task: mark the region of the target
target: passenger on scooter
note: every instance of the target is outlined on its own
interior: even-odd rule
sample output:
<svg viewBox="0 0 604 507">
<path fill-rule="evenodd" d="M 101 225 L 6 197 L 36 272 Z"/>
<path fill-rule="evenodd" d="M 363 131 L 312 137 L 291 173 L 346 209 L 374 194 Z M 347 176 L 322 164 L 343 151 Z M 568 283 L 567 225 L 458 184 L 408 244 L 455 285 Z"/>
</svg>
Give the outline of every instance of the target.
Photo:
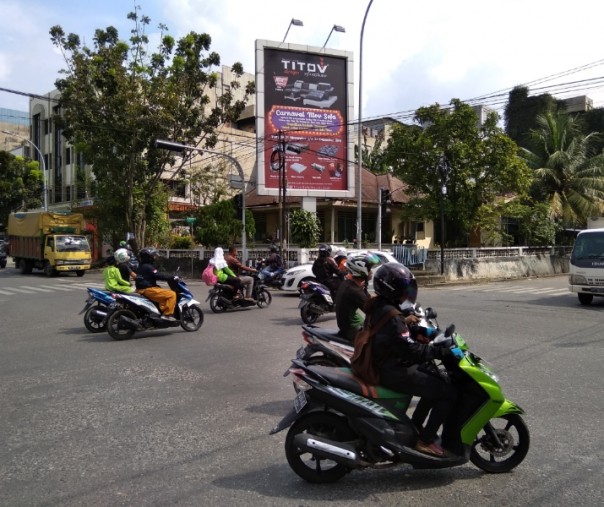
<svg viewBox="0 0 604 507">
<path fill-rule="evenodd" d="M 284 271 L 283 261 L 281 257 L 278 252 L 278 248 L 274 245 L 271 245 L 269 252 L 269 256 L 262 262 L 266 265 L 260 272 L 262 279 L 270 279 L 278 273 Z"/>
<path fill-rule="evenodd" d="M 340 249 L 335 252 L 334 256 L 334 260 L 339 270 L 346 274 L 347 272 L 346 268 L 347 260 L 347 253 L 345 249 Z"/>
<path fill-rule="evenodd" d="M 105 286 L 105 290 L 113 292 L 130 293 L 134 291 L 134 290 L 128 280 L 124 280 L 116 264 L 116 260 L 114 255 L 110 255 L 106 261 L 108 266 L 103 270 L 103 274 Z"/>
<path fill-rule="evenodd" d="M 132 268 L 130 263 L 131 259 L 130 254 L 126 248 L 120 248 L 114 252 L 114 257 L 117 263 L 117 267 L 120 271 L 121 275 L 123 279 L 129 281 L 136 278 L 136 274 Z"/>
<path fill-rule="evenodd" d="M 444 360 L 463 357 L 463 352 L 458 348 L 451 349 L 434 347 L 430 345 L 418 343 L 410 338 L 407 325 L 418 318 L 414 315 L 410 315 L 406 324 L 400 316 L 392 317 L 376 334 L 372 340 L 372 356 L 373 364 L 380 377 L 380 384 L 395 391 L 417 396 L 421 398 L 412 420 L 419 432 L 419 440 L 415 450 L 440 457 L 445 456 L 445 450 L 436 442 L 438 430 L 455 404 L 456 398 L 456 389 L 440 377 L 421 371 L 418 366 L 432 359 Z M 373 286 L 377 295 L 366 303 L 367 320 L 374 326 L 386 313 L 398 308 L 399 304 L 408 298 L 415 300 L 417 293 L 417 283 L 411 272 L 404 265 L 394 262 L 390 262 L 381 266 L 373 278 Z M 431 411 L 424 428 L 423 421 L 429 409 Z"/>
<path fill-rule="evenodd" d="M 236 247 L 232 246 L 228 249 L 228 253 L 225 257 L 228 267 L 238 276 L 245 288 L 245 299 L 253 300 L 252 295 L 254 283 L 254 279 L 250 276 L 241 274 L 242 271 L 246 271 L 254 273 L 259 272 L 254 268 L 244 266 L 237 257 L 237 251 Z"/>
<path fill-rule="evenodd" d="M 338 267 L 335 261 L 331 256 L 331 246 L 322 243 L 319 247 L 319 257 L 313 262 L 312 271 L 318 282 L 329 288 L 332 294 L 334 298 L 344 277 L 344 273 L 338 269 Z"/>
<path fill-rule="evenodd" d="M 214 256 L 208 261 L 214 268 L 214 273 L 216 276 L 219 283 L 232 286 L 234 290 L 234 298 L 240 297 L 239 294 L 243 297 L 243 285 L 241 281 L 229 267 L 225 259 L 223 250 L 221 247 L 217 247 L 214 252 Z"/>
<path fill-rule="evenodd" d="M 377 256 L 373 254 L 358 254 L 350 256 L 347 260 L 346 267 L 349 276 L 342 283 L 339 288 L 335 299 L 337 324 L 341 335 L 352 342 L 358 331 L 362 328 L 364 321 L 364 315 L 358 311 L 364 311 L 365 304 L 370 298 L 367 288 L 367 285 L 372 275 L 372 269 L 379 264 L 379 260 Z"/>
<path fill-rule="evenodd" d="M 136 288 L 136 292 L 143 295 L 152 301 L 158 303 L 159 309 L 162 313 L 162 318 L 173 321 L 175 319 L 173 315 L 176 306 L 177 296 L 174 291 L 160 287 L 157 283 L 158 280 L 169 281 L 176 279 L 174 276 L 158 272 L 154 265 L 158 253 L 156 249 L 151 247 L 143 248 L 139 253 L 139 257 L 140 263 L 135 282 Z"/>
</svg>

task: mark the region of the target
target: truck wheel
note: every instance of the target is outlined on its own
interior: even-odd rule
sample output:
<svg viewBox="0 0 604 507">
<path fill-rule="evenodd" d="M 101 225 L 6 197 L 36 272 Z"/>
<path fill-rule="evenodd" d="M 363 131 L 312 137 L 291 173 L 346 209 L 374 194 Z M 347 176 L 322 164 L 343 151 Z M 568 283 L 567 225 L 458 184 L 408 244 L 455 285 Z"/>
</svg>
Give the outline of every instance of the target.
<svg viewBox="0 0 604 507">
<path fill-rule="evenodd" d="M 79 277 L 83 277 L 85 273 L 85 270 L 76 270 L 76 275 Z"/>
<path fill-rule="evenodd" d="M 52 277 L 56 276 L 57 273 L 55 269 L 47 262 L 44 266 L 44 272 L 47 277 Z"/>
<path fill-rule="evenodd" d="M 590 305 L 593 300 L 593 295 L 584 293 L 578 293 L 578 298 L 581 305 Z"/>
<path fill-rule="evenodd" d="M 7 262 L 6 260 L 2 260 L 1 262 L 0 260 L 0 268 L 3 269 L 6 267 Z"/>
<path fill-rule="evenodd" d="M 33 265 L 31 261 L 25 259 L 21 259 L 19 263 L 20 265 L 22 275 L 23 274 L 31 274 L 33 269 Z"/>
</svg>

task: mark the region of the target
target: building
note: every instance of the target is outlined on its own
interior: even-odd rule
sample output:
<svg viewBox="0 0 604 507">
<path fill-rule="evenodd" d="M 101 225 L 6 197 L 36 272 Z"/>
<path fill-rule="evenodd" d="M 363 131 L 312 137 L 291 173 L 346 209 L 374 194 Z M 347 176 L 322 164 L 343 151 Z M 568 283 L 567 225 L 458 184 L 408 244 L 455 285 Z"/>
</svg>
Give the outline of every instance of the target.
<svg viewBox="0 0 604 507">
<path fill-rule="evenodd" d="M 30 125 L 30 120 L 29 113 L 25 111 L 21 111 L 5 108 L 0 108 L 0 149 L 7 151 L 15 155 L 19 155 L 29 157 L 30 155 L 31 146 L 22 138 L 29 139 Z M 17 135 L 12 136 L 1 131 L 11 132 Z"/>
</svg>

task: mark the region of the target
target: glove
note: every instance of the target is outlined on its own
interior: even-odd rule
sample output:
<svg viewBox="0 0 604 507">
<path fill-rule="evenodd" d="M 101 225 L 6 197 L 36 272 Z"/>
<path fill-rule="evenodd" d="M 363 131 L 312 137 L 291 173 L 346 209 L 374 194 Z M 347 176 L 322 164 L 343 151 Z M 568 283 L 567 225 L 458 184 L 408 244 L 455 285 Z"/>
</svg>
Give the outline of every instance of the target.
<svg viewBox="0 0 604 507">
<path fill-rule="evenodd" d="M 177 276 L 173 276 L 173 281 L 175 282 L 179 281 L 180 278 Z"/>
<path fill-rule="evenodd" d="M 465 356 L 464 352 L 458 347 L 454 347 L 450 349 L 452 356 L 458 359 L 463 359 Z"/>
</svg>

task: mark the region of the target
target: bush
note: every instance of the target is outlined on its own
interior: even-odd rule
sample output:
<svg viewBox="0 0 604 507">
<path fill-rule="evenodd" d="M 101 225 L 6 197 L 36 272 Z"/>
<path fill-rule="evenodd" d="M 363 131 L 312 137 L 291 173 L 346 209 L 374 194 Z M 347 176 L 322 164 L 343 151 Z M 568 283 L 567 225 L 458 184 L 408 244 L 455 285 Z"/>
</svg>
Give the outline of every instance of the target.
<svg viewBox="0 0 604 507">
<path fill-rule="evenodd" d="M 191 249 L 193 245 L 193 240 L 191 236 L 172 236 L 170 243 L 170 248 L 177 249 Z"/>
</svg>

